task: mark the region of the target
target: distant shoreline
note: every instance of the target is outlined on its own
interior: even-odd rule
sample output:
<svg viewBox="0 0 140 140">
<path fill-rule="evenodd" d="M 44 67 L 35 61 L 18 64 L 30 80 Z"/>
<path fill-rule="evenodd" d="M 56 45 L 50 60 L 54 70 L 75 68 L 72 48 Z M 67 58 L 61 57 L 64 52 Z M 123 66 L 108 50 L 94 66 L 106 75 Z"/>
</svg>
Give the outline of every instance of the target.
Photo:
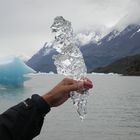
<svg viewBox="0 0 140 140">
<path fill-rule="evenodd" d="M 124 76 L 140 76 L 140 54 L 137 54 L 137 55 L 125 57 L 114 62 L 109 65 L 108 65 L 104 67 L 100 67 L 93 70 L 92 72 L 101 73 L 113 73 L 122 74 Z"/>
</svg>

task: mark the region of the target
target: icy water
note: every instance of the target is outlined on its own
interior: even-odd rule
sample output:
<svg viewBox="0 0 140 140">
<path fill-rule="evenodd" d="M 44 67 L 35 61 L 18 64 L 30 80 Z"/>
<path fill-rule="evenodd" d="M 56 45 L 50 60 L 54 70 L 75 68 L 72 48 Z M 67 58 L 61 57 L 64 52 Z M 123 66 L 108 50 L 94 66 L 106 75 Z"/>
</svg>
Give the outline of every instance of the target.
<svg viewBox="0 0 140 140">
<path fill-rule="evenodd" d="M 53 108 L 50 113 L 46 115 L 44 123 L 43 128 L 40 135 L 35 140 L 92 140 L 140 140 L 140 77 L 127 77 L 114 75 L 88 75 L 88 77 L 94 81 L 94 86 L 93 90 L 90 90 L 90 95 L 88 101 L 88 114 L 84 122 L 81 122 L 75 109 L 71 101 L 66 102 L 65 104 L 57 108 Z M 16 104 L 26 98 L 31 96 L 33 94 L 42 94 L 46 92 L 59 82 L 63 77 L 59 75 L 34 75 L 30 80 L 26 82 L 24 88 L 16 89 L 12 88 L 8 89 L 0 88 L 0 114 L 9 107 Z"/>
</svg>

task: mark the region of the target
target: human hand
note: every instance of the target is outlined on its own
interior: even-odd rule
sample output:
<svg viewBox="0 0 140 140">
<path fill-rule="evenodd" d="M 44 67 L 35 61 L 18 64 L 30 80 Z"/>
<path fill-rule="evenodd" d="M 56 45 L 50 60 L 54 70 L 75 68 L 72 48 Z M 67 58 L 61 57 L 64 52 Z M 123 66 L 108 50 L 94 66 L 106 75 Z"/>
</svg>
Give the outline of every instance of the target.
<svg viewBox="0 0 140 140">
<path fill-rule="evenodd" d="M 71 91 L 77 91 L 81 89 L 87 89 L 87 90 L 93 87 L 92 83 L 89 79 L 81 80 L 79 81 L 67 78 L 64 78 L 63 80 L 50 91 L 44 95 L 42 96 L 45 101 L 51 106 L 49 107 L 56 107 L 62 104 L 69 99 L 70 95 L 69 95 Z"/>
</svg>

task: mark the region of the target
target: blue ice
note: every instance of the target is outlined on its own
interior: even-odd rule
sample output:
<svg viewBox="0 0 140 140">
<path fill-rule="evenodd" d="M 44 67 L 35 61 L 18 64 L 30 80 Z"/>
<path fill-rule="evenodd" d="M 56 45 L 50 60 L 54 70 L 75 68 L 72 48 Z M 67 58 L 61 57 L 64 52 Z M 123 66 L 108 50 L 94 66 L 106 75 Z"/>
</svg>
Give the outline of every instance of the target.
<svg viewBox="0 0 140 140">
<path fill-rule="evenodd" d="M 24 75 L 31 73 L 35 73 L 35 71 L 29 67 L 21 60 L 17 57 L 8 57 L 6 58 L 1 58 L 0 61 L 0 85 L 11 86 L 20 87 L 18 86 L 23 86 L 24 82 L 25 81 L 29 79 Z"/>
</svg>

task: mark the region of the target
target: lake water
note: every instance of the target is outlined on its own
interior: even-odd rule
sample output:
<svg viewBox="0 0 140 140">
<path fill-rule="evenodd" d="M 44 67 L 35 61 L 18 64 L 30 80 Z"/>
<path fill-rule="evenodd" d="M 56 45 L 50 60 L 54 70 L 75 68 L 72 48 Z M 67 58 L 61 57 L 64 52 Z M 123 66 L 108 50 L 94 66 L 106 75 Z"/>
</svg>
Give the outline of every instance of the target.
<svg viewBox="0 0 140 140">
<path fill-rule="evenodd" d="M 140 140 L 140 77 L 130 77 L 114 75 L 87 75 L 94 83 L 94 88 L 90 91 L 90 95 L 88 99 L 88 114 L 85 120 L 81 122 L 75 108 L 72 104 L 71 99 L 63 105 L 59 107 L 51 109 L 51 112 L 46 115 L 43 127 L 40 135 L 35 140 L 92 140 Z M 0 114 L 9 107 L 18 103 L 26 98 L 31 96 L 33 94 L 38 94 L 42 95 L 49 90 L 60 81 L 63 77 L 59 75 L 34 75 L 29 81 L 25 82 L 24 88 L 20 88 L 16 89 L 12 88 L 6 89 L 0 89 Z"/>
</svg>

